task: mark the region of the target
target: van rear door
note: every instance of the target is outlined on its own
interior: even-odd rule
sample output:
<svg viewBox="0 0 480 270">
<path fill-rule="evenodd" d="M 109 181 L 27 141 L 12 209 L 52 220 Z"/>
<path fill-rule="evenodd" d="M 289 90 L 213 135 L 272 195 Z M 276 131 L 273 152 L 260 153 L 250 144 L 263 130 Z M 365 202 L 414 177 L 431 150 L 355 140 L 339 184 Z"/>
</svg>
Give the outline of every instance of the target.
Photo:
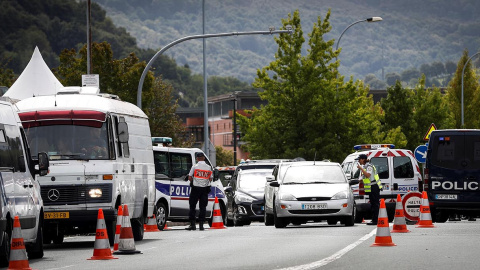
<svg viewBox="0 0 480 270">
<path fill-rule="evenodd" d="M 437 206 L 447 203 L 451 206 L 457 206 L 462 207 L 462 203 L 479 203 L 477 206 L 480 206 L 480 141 L 480 130 L 450 130 L 448 131 L 436 131 L 431 134 L 427 156 L 427 166 L 430 180 L 429 187 L 429 199 Z"/>
</svg>

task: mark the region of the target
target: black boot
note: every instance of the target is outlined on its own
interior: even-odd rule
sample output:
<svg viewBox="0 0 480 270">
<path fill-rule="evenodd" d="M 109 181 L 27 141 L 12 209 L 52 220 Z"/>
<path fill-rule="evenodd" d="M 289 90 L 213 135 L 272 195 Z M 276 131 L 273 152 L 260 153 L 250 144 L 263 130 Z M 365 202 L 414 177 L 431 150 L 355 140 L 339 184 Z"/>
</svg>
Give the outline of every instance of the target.
<svg viewBox="0 0 480 270">
<path fill-rule="evenodd" d="M 191 224 L 186 228 L 184 229 L 191 231 L 192 230 L 196 230 L 196 226 L 195 221 L 191 221 Z"/>
<path fill-rule="evenodd" d="M 204 226 L 203 222 L 200 222 L 199 225 L 199 230 L 202 231 L 204 230 Z"/>
</svg>

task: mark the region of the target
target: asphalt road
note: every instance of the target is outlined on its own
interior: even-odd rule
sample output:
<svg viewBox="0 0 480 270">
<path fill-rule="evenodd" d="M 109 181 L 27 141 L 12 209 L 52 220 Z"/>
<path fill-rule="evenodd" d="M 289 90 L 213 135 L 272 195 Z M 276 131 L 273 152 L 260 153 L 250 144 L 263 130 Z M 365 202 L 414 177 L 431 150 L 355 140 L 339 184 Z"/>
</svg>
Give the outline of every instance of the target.
<svg viewBox="0 0 480 270">
<path fill-rule="evenodd" d="M 145 233 L 145 240 L 135 243 L 135 247 L 143 254 L 127 255 L 115 255 L 119 259 L 109 260 L 86 260 L 93 256 L 94 236 L 81 236 L 67 237 L 62 245 L 46 245 L 44 259 L 30 260 L 30 267 L 37 269 L 220 269 L 288 269 L 294 270 L 307 269 L 438 269 L 478 269 L 480 264 L 478 253 L 480 249 L 480 221 L 468 221 L 464 221 L 435 224 L 436 228 L 417 228 L 413 225 L 408 225 L 409 233 L 391 233 L 392 241 L 397 246 L 389 247 L 370 247 L 375 241 L 376 227 L 358 223 L 354 227 L 332 226 L 322 223 L 312 223 L 300 226 L 290 226 L 284 229 L 263 226 L 263 223 L 253 223 L 249 226 L 200 231 L 185 231 L 183 226 L 175 226 L 166 231 Z"/>
</svg>

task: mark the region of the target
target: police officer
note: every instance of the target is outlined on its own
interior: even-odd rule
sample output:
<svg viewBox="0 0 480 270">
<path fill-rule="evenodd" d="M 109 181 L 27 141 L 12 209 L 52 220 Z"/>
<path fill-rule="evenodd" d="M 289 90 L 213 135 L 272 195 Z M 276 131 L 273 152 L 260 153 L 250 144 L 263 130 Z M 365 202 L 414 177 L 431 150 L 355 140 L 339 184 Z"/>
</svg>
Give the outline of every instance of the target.
<svg viewBox="0 0 480 270">
<path fill-rule="evenodd" d="M 360 171 L 363 177 L 363 181 L 364 185 L 365 193 L 369 195 L 370 204 L 371 204 L 372 221 L 366 224 L 369 225 L 377 225 L 379 209 L 380 205 L 379 201 L 380 199 L 380 190 L 382 189 L 382 185 L 375 167 L 367 158 L 367 154 L 360 154 L 356 160 L 358 160 L 359 164 L 357 167 Z"/>
<path fill-rule="evenodd" d="M 213 172 L 211 166 L 205 163 L 205 157 L 203 153 L 196 153 L 196 158 L 197 162 L 191 169 L 188 178 L 191 188 L 189 200 L 189 219 L 191 224 L 185 230 L 196 230 L 195 219 L 196 205 L 199 201 L 199 229 L 204 230 L 203 224 L 205 220 L 206 211 L 206 207 L 208 203 L 208 195 L 210 191 L 210 184 L 213 178 Z"/>
</svg>

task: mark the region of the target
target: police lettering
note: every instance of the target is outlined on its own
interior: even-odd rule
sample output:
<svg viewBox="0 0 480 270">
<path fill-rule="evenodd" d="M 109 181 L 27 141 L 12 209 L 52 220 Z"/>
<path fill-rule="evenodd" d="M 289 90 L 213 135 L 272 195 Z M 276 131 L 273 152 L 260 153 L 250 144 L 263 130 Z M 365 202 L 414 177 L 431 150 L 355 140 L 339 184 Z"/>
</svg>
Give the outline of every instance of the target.
<svg viewBox="0 0 480 270">
<path fill-rule="evenodd" d="M 446 181 L 441 182 L 437 181 L 432 181 L 432 190 L 439 189 L 446 190 L 479 190 L 479 186 L 478 182 L 463 182 L 463 186 L 462 184 L 458 182 Z"/>
<path fill-rule="evenodd" d="M 170 186 L 170 195 L 173 196 L 189 196 L 190 192 L 190 187 L 186 186 L 172 186 L 174 185 Z"/>
</svg>

